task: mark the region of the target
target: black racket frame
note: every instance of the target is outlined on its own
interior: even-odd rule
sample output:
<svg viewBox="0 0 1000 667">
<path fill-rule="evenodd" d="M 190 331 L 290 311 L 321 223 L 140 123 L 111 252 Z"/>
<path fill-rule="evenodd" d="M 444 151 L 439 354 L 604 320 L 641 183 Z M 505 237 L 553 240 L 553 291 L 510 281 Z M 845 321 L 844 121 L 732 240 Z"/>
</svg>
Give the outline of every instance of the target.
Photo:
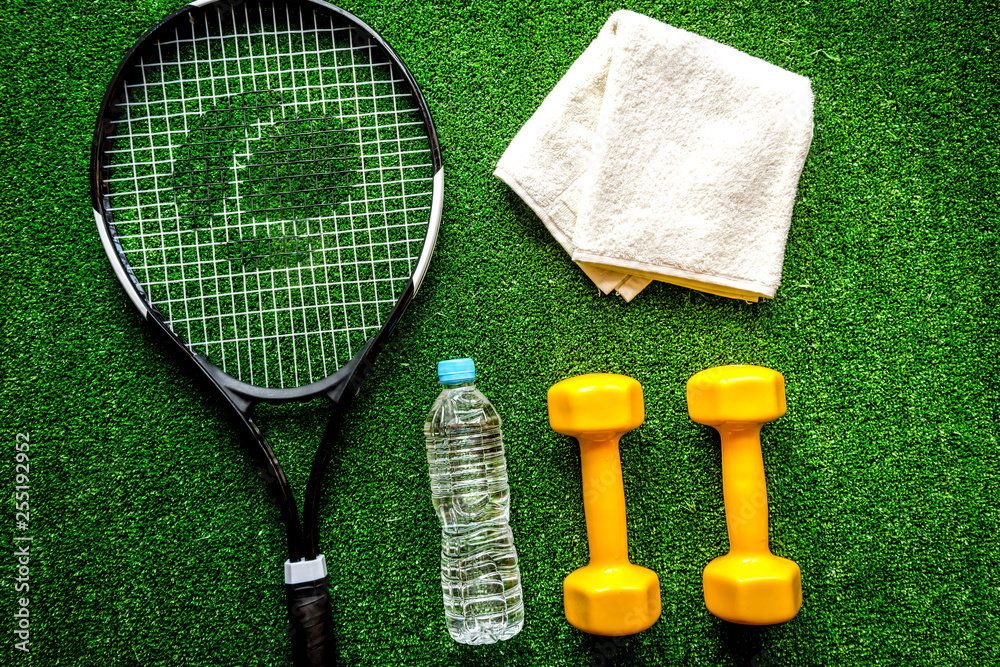
<svg viewBox="0 0 1000 667">
<path fill-rule="evenodd" d="M 335 373 L 317 382 L 292 388 L 264 388 L 245 383 L 221 370 L 205 356 L 191 350 L 183 339 L 175 333 L 148 296 L 129 265 L 117 236 L 109 199 L 108 166 L 102 163 L 102 155 L 114 141 L 115 123 L 108 116 L 122 95 L 125 78 L 139 56 L 156 47 L 156 42 L 194 11 L 233 11 L 243 0 L 213 0 L 190 3 L 166 16 L 143 35 L 123 57 L 103 97 L 92 144 L 90 170 L 92 206 L 105 251 L 122 286 L 147 323 L 149 330 L 173 352 L 180 364 L 196 378 L 202 391 L 219 401 L 242 442 L 246 443 L 279 508 L 286 530 L 289 561 L 314 560 L 320 552 L 318 530 L 321 493 L 327 463 L 335 445 L 342 418 L 420 286 L 411 276 L 397 303 L 377 334 L 365 342 L 363 348 Z M 304 499 L 302 521 L 288 480 L 278 459 L 254 419 L 254 407 L 260 403 L 276 405 L 292 402 L 307 402 L 323 396 L 333 403 L 333 411 L 314 457 Z M 328 13 L 341 23 L 352 25 L 382 50 L 409 85 L 426 127 L 435 176 L 434 197 L 438 219 L 430 221 L 418 264 L 428 262 L 436 241 L 443 187 L 441 150 L 428 105 L 410 70 L 396 52 L 373 29 L 352 14 L 323 0 L 284 0 L 287 5 Z M 322 650 L 303 658 L 306 646 L 293 646 L 297 664 L 328 664 L 331 652 Z M 315 595 L 327 595 L 324 581 L 323 590 L 289 591 L 289 604 L 294 616 L 293 596 L 304 597 L 312 603 Z M 322 619 L 292 618 L 293 624 L 324 624 Z M 314 631 L 306 627 L 299 639 L 308 642 Z M 303 607 L 298 616 L 314 613 Z M 315 612 L 329 614 L 328 607 Z M 326 641 L 321 637 L 312 637 L 312 641 Z"/>
</svg>

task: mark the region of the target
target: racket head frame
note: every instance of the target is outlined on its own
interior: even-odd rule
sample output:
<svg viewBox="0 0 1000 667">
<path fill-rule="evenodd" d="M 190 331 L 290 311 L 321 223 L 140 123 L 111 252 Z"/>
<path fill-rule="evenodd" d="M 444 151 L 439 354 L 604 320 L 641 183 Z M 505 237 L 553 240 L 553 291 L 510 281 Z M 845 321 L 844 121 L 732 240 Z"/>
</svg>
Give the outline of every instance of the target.
<svg viewBox="0 0 1000 667">
<path fill-rule="evenodd" d="M 162 341 L 205 391 L 219 400 L 243 442 L 255 444 L 248 448 L 279 507 L 287 532 L 289 559 L 294 562 L 318 557 L 318 515 L 323 477 L 343 413 L 415 295 L 426 275 L 442 218 L 444 181 L 440 146 L 428 105 L 410 70 L 395 50 L 365 23 L 348 12 L 321 0 L 287 0 L 287 4 L 322 11 L 360 31 L 370 42 L 378 47 L 405 79 L 424 123 L 432 161 L 433 185 L 428 224 L 414 268 L 395 305 L 378 330 L 346 364 L 324 379 L 295 387 L 271 388 L 248 384 L 223 371 L 207 357 L 197 352 L 176 332 L 150 298 L 128 260 L 118 236 L 103 175 L 106 167 L 102 160 L 114 137 L 110 112 L 122 92 L 126 74 L 135 65 L 135 59 L 185 15 L 214 5 L 223 12 L 242 3 L 223 0 L 198 0 L 172 12 L 143 34 L 122 58 L 102 99 L 91 150 L 90 177 L 93 211 L 102 246 L 123 289 L 156 338 Z M 315 456 L 304 500 L 304 521 L 301 523 L 288 478 L 252 416 L 256 403 L 280 404 L 294 401 L 309 401 L 322 396 L 334 402 L 334 412 Z"/>
<path fill-rule="evenodd" d="M 428 226 L 415 267 L 396 304 L 374 337 L 368 339 L 360 351 L 334 373 L 316 382 L 286 388 L 262 387 L 244 382 L 225 372 L 205 356 L 191 349 L 185 340 L 177 334 L 151 300 L 127 259 L 125 251 L 118 240 L 103 172 L 107 169 L 102 159 L 114 138 L 111 111 L 120 97 L 127 73 L 135 64 L 137 57 L 153 46 L 181 19 L 195 10 L 204 10 L 214 5 L 222 12 L 242 3 L 225 0 L 196 0 L 167 15 L 140 37 L 122 58 L 103 96 L 91 148 L 90 176 L 92 208 L 103 248 L 122 287 L 142 317 L 186 358 L 194 363 L 216 391 L 243 417 L 249 417 L 253 406 L 259 402 L 278 404 L 296 401 L 307 402 L 323 395 L 339 405 L 349 388 L 352 397 L 360 386 L 358 375 L 369 370 L 424 280 L 434 248 L 442 217 L 444 184 L 440 145 L 429 107 L 411 72 L 397 52 L 376 32 L 362 20 L 343 9 L 322 0 L 286 0 L 286 4 L 323 12 L 358 30 L 390 59 L 392 65 L 404 78 L 425 126 L 434 176 Z"/>
</svg>

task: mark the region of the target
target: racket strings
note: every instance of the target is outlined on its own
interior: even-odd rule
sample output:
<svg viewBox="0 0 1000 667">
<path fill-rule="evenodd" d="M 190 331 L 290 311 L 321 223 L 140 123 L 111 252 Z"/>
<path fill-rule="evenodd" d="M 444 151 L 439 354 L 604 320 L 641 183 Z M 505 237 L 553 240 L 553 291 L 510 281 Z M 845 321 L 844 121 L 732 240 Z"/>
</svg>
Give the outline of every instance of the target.
<svg viewBox="0 0 1000 667">
<path fill-rule="evenodd" d="M 323 379 L 345 364 L 380 329 L 413 272 L 426 236 L 433 192 L 433 166 L 427 129 L 413 93 L 390 59 L 359 30 L 295 6 L 248 2 L 228 12 L 194 10 L 173 27 L 173 34 L 142 54 L 122 88 L 110 150 L 105 151 L 106 209 L 128 262 L 149 297 L 177 334 L 225 371 L 246 382 L 265 387 L 292 387 Z"/>
<path fill-rule="evenodd" d="M 215 122 L 199 128 L 197 140 L 181 148 L 186 154 L 181 163 L 175 164 L 172 176 L 174 194 L 181 217 L 196 226 L 210 224 L 213 211 L 219 210 L 219 203 L 227 199 L 252 216 L 292 210 L 315 217 L 332 214 L 337 204 L 336 191 L 352 186 L 348 177 L 360 167 L 344 153 L 348 145 L 341 137 L 345 132 L 336 119 L 324 118 L 284 119 L 263 126 L 261 117 L 253 118 L 261 109 L 280 109 L 279 105 L 233 106 L 204 117 L 216 116 Z M 245 142 L 251 147 L 242 173 L 233 169 L 233 151 Z M 241 136 L 248 129 L 255 130 L 252 144 L 249 137 Z M 238 176 L 238 183 L 231 182 L 231 176 Z M 233 189 L 237 187 L 242 189 L 238 196 Z"/>
</svg>

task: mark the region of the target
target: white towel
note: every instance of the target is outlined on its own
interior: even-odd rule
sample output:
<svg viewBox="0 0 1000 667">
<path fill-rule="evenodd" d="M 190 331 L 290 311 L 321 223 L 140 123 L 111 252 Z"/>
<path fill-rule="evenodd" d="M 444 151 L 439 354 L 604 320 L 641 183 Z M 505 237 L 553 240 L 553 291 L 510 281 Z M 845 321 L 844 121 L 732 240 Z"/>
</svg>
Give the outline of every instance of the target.
<svg viewBox="0 0 1000 667">
<path fill-rule="evenodd" d="M 495 173 L 536 212 L 553 235 L 605 294 L 615 288 L 630 301 L 652 278 L 747 301 L 773 297 L 778 286 L 796 189 L 813 132 L 813 96 L 808 79 L 719 43 L 629 11 L 617 11 L 526 123 L 499 160 Z"/>
</svg>

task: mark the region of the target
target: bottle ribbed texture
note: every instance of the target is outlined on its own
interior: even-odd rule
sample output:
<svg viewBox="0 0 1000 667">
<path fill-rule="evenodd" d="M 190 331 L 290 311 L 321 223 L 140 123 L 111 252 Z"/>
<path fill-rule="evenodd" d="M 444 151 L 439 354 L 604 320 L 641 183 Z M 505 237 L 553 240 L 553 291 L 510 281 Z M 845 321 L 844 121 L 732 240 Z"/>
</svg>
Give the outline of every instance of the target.
<svg viewBox="0 0 1000 667">
<path fill-rule="evenodd" d="M 517 555 L 509 522 L 510 497 L 500 418 L 492 404 L 470 383 L 444 387 L 427 418 L 424 429 L 433 505 L 442 527 L 441 578 L 448 630 L 453 639 L 463 644 L 488 644 L 513 637 L 523 628 L 524 612 Z"/>
</svg>

